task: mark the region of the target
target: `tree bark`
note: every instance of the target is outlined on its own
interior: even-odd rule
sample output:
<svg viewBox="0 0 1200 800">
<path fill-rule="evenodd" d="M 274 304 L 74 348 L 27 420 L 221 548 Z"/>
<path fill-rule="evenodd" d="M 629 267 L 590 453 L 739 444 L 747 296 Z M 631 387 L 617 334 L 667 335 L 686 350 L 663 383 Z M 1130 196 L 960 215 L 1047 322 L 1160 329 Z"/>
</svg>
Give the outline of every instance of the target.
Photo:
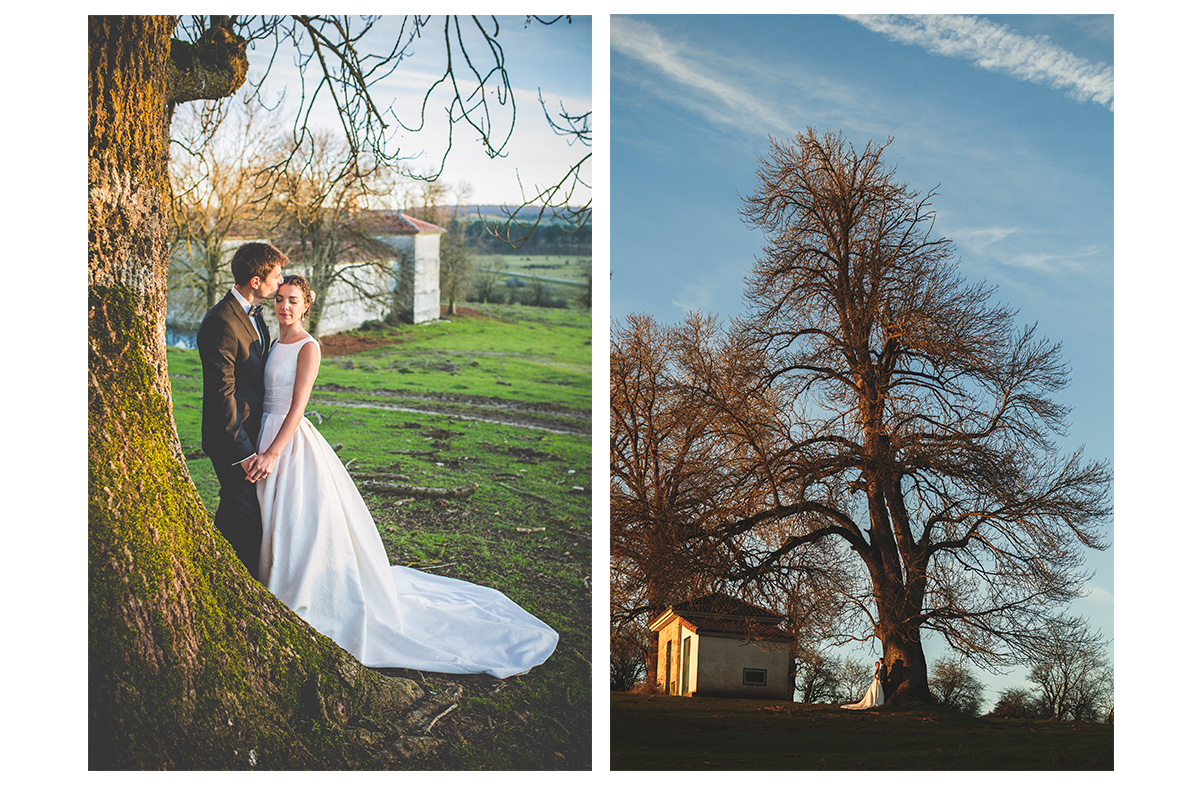
<svg viewBox="0 0 1200 800">
<path fill-rule="evenodd" d="M 174 17 L 90 17 L 89 22 L 89 533 L 89 763 L 91 768 L 314 768 L 370 763 L 371 755 L 355 745 L 352 722 L 368 710 L 401 714 L 415 704 L 421 691 L 411 682 L 384 678 L 368 670 L 297 617 L 247 574 L 228 543 L 214 531 L 185 465 L 174 425 L 164 337 L 169 193 L 167 173 L 169 113 L 180 66 L 171 60 Z M 421 747 L 415 738 L 392 753 Z"/>
</svg>

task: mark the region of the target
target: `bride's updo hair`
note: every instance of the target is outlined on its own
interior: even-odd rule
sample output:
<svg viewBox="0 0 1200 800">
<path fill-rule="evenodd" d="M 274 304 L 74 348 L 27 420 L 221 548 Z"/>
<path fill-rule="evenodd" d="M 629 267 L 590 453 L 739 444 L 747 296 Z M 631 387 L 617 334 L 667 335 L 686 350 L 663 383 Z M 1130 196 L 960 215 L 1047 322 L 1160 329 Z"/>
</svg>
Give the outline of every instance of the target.
<svg viewBox="0 0 1200 800">
<path fill-rule="evenodd" d="M 311 305 L 315 300 L 315 295 L 306 279 L 299 274 L 294 274 L 283 277 L 280 285 L 290 285 L 295 286 L 300 289 L 304 298 L 306 304 Z M 302 319 L 307 317 L 310 309 L 306 309 L 302 317 Z"/>
</svg>

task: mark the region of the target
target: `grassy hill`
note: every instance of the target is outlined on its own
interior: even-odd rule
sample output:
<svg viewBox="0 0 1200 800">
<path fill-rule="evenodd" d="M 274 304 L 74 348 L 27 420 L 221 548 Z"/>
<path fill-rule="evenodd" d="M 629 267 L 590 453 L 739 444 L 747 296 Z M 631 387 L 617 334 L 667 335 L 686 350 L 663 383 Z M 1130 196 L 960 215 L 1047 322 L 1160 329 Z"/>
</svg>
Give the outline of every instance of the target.
<svg viewBox="0 0 1200 800">
<path fill-rule="evenodd" d="M 724 698 L 691 698 L 616 692 L 611 693 L 611 769 L 616 770 L 1112 770 L 1114 766 L 1114 726 L 1038 720 L 1009 720 L 971 717 L 937 707 L 868 711 L 848 711 L 835 706 Z"/>
<path fill-rule="evenodd" d="M 484 676 L 448 676 L 388 669 L 416 680 L 452 708 L 430 732 L 445 741 L 436 753 L 414 766 L 477 769 L 588 769 L 591 757 L 591 448 L 591 322 L 587 313 L 515 307 L 468 313 L 440 323 L 321 337 L 323 359 L 308 411 L 321 433 L 334 447 L 364 493 L 392 562 L 495 587 L 560 632 L 560 643 L 548 662 L 525 675 L 502 681 Z M 218 488 L 209 461 L 200 451 L 201 370 L 197 352 L 171 349 L 168 358 L 177 426 L 188 466 L 210 513 L 216 510 Z M 371 489 L 388 483 L 469 491 L 461 498 L 414 499 Z"/>
</svg>

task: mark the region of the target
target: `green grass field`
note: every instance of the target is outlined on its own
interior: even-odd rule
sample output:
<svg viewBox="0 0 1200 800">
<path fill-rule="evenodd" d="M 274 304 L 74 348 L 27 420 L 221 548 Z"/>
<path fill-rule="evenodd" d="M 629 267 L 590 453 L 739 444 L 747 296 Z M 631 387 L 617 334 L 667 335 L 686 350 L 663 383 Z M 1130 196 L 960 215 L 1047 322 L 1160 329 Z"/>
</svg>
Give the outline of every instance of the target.
<svg viewBox="0 0 1200 800">
<path fill-rule="evenodd" d="M 681 697 L 615 692 L 611 694 L 611 769 L 616 770 L 1112 770 L 1114 766 L 1114 725 L 1082 724 L 1044 720 L 1011 720 L 971 717 L 940 708 L 916 707 L 908 710 L 848 711 L 836 706 L 725 698 Z"/>
<path fill-rule="evenodd" d="M 502 681 L 482 676 L 447 676 L 386 669 L 418 680 L 432 692 L 464 693 L 432 732 L 446 741 L 423 767 L 485 769 L 588 769 L 591 757 L 591 329 L 588 314 L 550 309 L 505 309 L 496 316 L 470 316 L 424 326 L 353 333 L 356 346 L 370 348 L 346 355 L 324 355 L 309 409 L 320 432 L 335 448 L 360 487 L 368 481 L 439 488 L 477 487 L 467 498 L 417 499 L 364 491 L 392 562 L 495 587 L 560 632 L 559 646 L 547 663 L 526 675 Z M 195 351 L 171 349 L 168 358 L 177 428 L 190 471 L 210 513 L 216 511 L 217 485 L 209 461 L 200 451 L 201 368 Z"/>
</svg>

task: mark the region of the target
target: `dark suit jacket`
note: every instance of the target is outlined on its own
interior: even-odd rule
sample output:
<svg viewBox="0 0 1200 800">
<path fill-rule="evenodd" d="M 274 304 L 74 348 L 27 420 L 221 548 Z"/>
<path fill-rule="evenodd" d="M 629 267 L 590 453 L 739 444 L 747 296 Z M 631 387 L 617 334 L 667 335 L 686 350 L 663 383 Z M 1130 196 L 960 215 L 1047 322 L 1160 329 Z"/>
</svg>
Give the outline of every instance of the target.
<svg viewBox="0 0 1200 800">
<path fill-rule="evenodd" d="M 214 461 L 221 464 L 234 464 L 256 453 L 263 406 L 265 357 L 268 342 L 259 343 L 253 320 L 247 315 L 237 301 L 227 293 L 204 317 L 197 335 L 197 344 L 202 364 L 203 382 L 202 421 L 202 449 Z"/>
</svg>

